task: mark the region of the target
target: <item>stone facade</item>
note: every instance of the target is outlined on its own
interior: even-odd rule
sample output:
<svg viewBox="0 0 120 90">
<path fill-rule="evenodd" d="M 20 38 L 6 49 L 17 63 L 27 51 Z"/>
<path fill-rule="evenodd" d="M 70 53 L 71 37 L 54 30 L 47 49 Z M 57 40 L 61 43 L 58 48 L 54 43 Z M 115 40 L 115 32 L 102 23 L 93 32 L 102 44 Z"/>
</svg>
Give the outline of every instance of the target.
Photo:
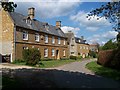
<svg viewBox="0 0 120 90">
<path fill-rule="evenodd" d="M 77 46 L 78 56 L 82 56 L 84 58 L 88 56 L 89 52 L 89 44 L 79 44 L 78 42 Z"/>
<path fill-rule="evenodd" d="M 81 38 L 75 37 L 73 32 L 69 31 L 68 30 L 68 34 L 67 32 L 66 35 L 68 38 L 68 44 L 69 52 L 69 56 L 73 55 L 71 56 L 78 56 L 76 57 L 81 56 L 84 58 L 88 56 L 89 52 L 89 44 L 86 44 L 83 35 Z"/>
<path fill-rule="evenodd" d="M 0 53 L 2 55 L 11 55 L 11 62 L 16 59 L 22 59 L 22 53 L 23 49 L 38 48 L 36 49 L 40 50 L 42 60 L 43 59 L 49 58 L 52 59 L 56 59 L 67 58 L 68 56 L 68 55 L 67 38 L 61 30 L 59 26 L 58 28 L 56 25 L 55 29 L 52 25 L 52 29 L 59 30 L 54 32 L 58 33 L 58 35 L 53 33 L 49 33 L 49 28 L 47 32 L 43 31 L 42 31 L 44 28 L 39 31 L 39 30 L 32 29 L 31 27 L 33 27 L 33 24 L 29 25 L 26 27 L 25 28 L 24 24 L 22 28 L 22 24 L 18 25 L 19 24 L 19 20 L 17 25 L 16 23 L 10 15 L 9 13 L 3 10 L 0 11 L 0 16 L 2 16 L 2 23 L 0 27 L 0 45 L 2 46 L 0 50 L 1 50 Z M 28 39 L 26 40 L 23 39 L 24 36 L 23 35 L 24 31 L 26 31 L 28 36 Z M 35 38 L 36 33 L 38 34 L 39 40 L 40 41 L 36 41 Z M 48 43 L 45 43 L 45 35 L 49 36 L 48 37 Z M 48 55 L 46 58 L 45 55 L 45 49 L 48 49 Z M 54 37 L 54 45 L 52 42 L 52 37 Z M 33 23 L 37 21 L 35 20 L 33 20 L 30 19 Z M 58 38 L 60 38 L 59 42 L 58 43 Z M 52 52 L 52 49 L 54 49 L 54 52 Z M 62 32 L 63 36 L 59 36 L 61 35 Z M 17 17 L 19 15 L 18 13 Z M 31 16 L 33 18 L 31 19 L 35 18 Z M 36 27 L 38 27 L 37 24 Z M 54 54 L 54 55 L 51 54 L 55 53 Z M 21 17 L 23 17 L 22 15 Z M 14 16 L 14 13 L 13 14 Z M 34 26 L 35 28 L 35 25 Z M 50 26 L 51 28 L 51 25 Z M 29 27 L 31 28 L 28 28 Z M 60 35 L 59 34 L 60 32 Z"/>
<path fill-rule="evenodd" d="M 8 12 L 5 12 L 3 9 L 2 11 L 1 9 L 0 14 L 2 18 L 1 21 L 2 19 L 2 24 L 0 29 L 1 33 L 0 37 L 1 35 L 2 37 L 0 39 L 0 43 L 2 47 L 1 51 L 0 52 L 2 55 L 11 55 L 11 60 L 15 57 L 14 54 L 14 25 L 13 21 L 10 16 Z"/>
</svg>

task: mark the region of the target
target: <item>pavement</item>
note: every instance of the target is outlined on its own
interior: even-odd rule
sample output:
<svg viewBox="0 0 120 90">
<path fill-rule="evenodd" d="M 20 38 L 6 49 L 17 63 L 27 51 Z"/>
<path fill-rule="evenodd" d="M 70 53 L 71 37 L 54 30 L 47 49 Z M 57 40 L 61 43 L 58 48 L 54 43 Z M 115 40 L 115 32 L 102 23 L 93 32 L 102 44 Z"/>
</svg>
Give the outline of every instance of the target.
<svg viewBox="0 0 120 90">
<path fill-rule="evenodd" d="M 81 62 L 75 62 L 58 67 L 45 69 L 42 69 L 25 66 L 19 67 L 21 66 L 15 66 L 4 64 L 2 65 L 3 75 L 7 75 L 11 77 L 12 78 L 20 78 L 23 82 L 23 86 L 24 84 L 26 88 L 43 88 L 41 87 L 50 88 L 119 88 L 120 90 L 120 82 L 112 79 L 99 76 L 94 74 L 94 73 L 87 69 L 85 67 L 86 64 L 92 61 L 95 61 L 96 59 L 92 60 L 84 60 Z M 7 67 L 6 69 L 4 68 Z M 0 66 L 1 68 L 1 64 Z"/>
</svg>

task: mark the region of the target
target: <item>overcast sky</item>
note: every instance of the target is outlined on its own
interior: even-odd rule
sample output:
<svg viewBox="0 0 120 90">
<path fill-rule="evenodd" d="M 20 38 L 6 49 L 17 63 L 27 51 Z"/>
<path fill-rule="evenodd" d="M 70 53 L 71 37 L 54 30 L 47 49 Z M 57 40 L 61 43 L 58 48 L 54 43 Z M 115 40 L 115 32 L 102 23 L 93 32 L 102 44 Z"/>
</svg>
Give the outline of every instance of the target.
<svg viewBox="0 0 120 90">
<path fill-rule="evenodd" d="M 12 0 L 12 1 L 16 2 L 18 6 L 15 11 L 25 15 L 27 15 L 27 9 L 30 7 L 34 7 L 35 9 L 35 18 L 43 22 L 47 22 L 50 24 L 55 26 L 55 22 L 59 20 L 61 21 L 62 25 L 62 27 L 61 27 L 64 32 L 71 31 L 73 31 L 74 32 L 76 37 L 79 37 L 84 36 L 88 43 L 92 43 L 97 42 L 101 44 L 103 44 L 110 39 L 115 38 L 117 34 L 118 33 L 113 30 L 112 31 L 112 26 L 109 22 L 109 21 L 104 18 L 104 17 L 99 20 L 95 19 L 98 17 L 96 15 L 95 18 L 94 18 L 90 20 L 87 19 L 86 16 L 90 11 L 96 8 L 99 8 L 101 5 L 107 3 L 104 1 L 110 1 L 108 0 L 99 0 L 99 2 L 96 2 L 96 0 L 92 0 L 89 2 L 87 2 L 91 0 Z M 103 1 L 105 2 L 102 2 Z"/>
</svg>

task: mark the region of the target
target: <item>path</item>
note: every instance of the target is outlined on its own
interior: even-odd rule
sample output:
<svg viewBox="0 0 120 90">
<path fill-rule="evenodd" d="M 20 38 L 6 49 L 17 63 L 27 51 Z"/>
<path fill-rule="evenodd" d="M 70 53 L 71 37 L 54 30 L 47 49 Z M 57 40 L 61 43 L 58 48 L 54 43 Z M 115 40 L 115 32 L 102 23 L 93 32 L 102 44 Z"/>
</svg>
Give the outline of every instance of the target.
<svg viewBox="0 0 120 90">
<path fill-rule="evenodd" d="M 46 69 L 30 68 L 29 67 L 25 68 L 9 70 L 10 69 L 4 69 L 3 71 L 4 73 L 2 74 L 7 74 L 9 76 L 20 78 L 20 80 L 22 80 L 25 85 L 26 88 L 34 88 L 49 87 L 66 88 L 120 88 L 120 82 L 107 78 L 106 78 L 96 75 L 85 68 L 85 63 L 86 65 L 89 61 L 90 62 L 95 60 L 85 60 L 81 62 L 75 62 L 68 64 L 59 67 Z"/>
<path fill-rule="evenodd" d="M 94 73 L 87 69 L 85 67 L 86 64 L 93 61 L 96 61 L 96 59 L 92 59 L 90 60 L 85 60 L 81 62 L 75 62 L 68 64 L 58 67 L 53 68 L 55 69 L 67 71 L 74 72 L 79 72 L 89 74 L 94 75 Z"/>
</svg>

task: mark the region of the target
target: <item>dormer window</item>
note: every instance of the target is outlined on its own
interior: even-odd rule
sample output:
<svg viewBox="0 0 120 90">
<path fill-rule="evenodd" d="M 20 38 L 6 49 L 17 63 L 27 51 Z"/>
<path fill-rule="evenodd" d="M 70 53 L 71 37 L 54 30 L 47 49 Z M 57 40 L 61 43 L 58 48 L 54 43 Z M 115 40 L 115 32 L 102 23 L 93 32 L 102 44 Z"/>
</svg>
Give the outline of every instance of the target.
<svg viewBox="0 0 120 90">
<path fill-rule="evenodd" d="M 26 19 L 26 23 L 31 25 L 32 23 L 33 22 L 29 19 Z"/>
<path fill-rule="evenodd" d="M 45 29 L 48 30 L 49 30 L 49 25 L 45 25 Z"/>
</svg>

